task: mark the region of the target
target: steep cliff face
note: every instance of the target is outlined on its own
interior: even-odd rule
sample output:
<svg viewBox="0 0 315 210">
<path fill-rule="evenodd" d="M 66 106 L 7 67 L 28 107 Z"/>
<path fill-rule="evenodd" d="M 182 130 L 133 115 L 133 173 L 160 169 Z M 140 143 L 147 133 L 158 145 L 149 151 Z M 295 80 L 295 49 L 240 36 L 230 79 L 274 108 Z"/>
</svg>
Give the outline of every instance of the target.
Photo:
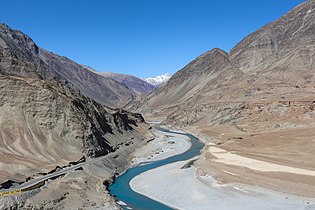
<svg viewBox="0 0 315 210">
<path fill-rule="evenodd" d="M 109 78 L 105 78 L 99 75 L 87 70 L 78 64 L 65 57 L 63 57 L 47 51 L 37 46 L 31 38 L 19 31 L 11 29 L 11 28 L 4 24 L 0 24 L 0 71 L 6 74 L 32 78 L 49 80 L 53 79 L 81 91 L 85 95 L 105 105 L 113 107 L 121 107 L 135 97 L 136 93 L 121 83 Z"/>
</svg>

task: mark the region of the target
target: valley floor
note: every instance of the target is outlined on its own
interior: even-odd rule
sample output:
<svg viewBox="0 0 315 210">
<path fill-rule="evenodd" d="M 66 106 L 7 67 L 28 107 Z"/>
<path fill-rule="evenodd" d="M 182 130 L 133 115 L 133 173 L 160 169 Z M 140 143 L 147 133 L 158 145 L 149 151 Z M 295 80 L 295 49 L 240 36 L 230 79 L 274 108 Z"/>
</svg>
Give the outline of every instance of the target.
<svg viewBox="0 0 315 210">
<path fill-rule="evenodd" d="M 155 136 L 155 139 L 144 146 L 140 148 L 133 153 L 132 165 L 138 165 L 136 164 L 147 162 L 160 160 L 165 159 L 172 156 L 183 153 L 189 149 L 191 145 L 191 143 L 188 137 L 186 136 L 175 134 L 171 134 L 171 135 L 155 129 L 154 128 L 153 132 Z"/>
<path fill-rule="evenodd" d="M 282 130 L 281 134 L 272 132 L 241 135 L 237 132 L 229 130 L 229 128 L 218 128 L 211 130 L 205 130 L 194 133 L 206 140 L 207 144 L 199 159 L 195 162 L 195 166 L 187 168 L 182 168 L 189 160 L 166 165 L 146 172 L 135 177 L 130 183 L 133 190 L 174 208 L 179 209 L 293 209 L 315 209 L 315 201 L 312 193 L 315 174 L 310 157 L 312 145 L 308 142 L 309 149 L 305 150 L 305 139 L 312 135 L 312 130 Z M 286 139 L 287 147 L 283 146 L 283 142 L 269 140 L 277 137 L 279 135 Z M 310 152 L 298 159 L 300 150 Z M 309 160 L 302 165 L 297 161 Z M 297 136 L 301 140 L 296 143 Z"/>
<path fill-rule="evenodd" d="M 184 169 L 181 168 L 188 162 L 184 161 L 163 166 L 146 172 L 134 178 L 130 184 L 133 190 L 174 208 L 179 209 L 195 209 L 193 210 L 202 209 L 217 209 L 228 210 L 259 209 L 263 210 L 268 209 L 310 209 L 315 208 L 315 202 L 307 199 L 285 194 L 281 194 L 257 187 L 242 187 L 242 188 L 232 185 L 224 184 L 220 184 L 210 176 L 206 174 L 200 174 L 194 166 Z"/>
<path fill-rule="evenodd" d="M 189 128 L 190 131 L 194 130 L 196 134 L 204 138 L 208 138 L 204 151 L 196 164 L 199 170 L 212 176 L 221 183 L 234 183 L 257 186 L 284 193 L 315 198 L 315 165 L 314 161 L 315 155 L 315 142 L 313 139 L 315 132 L 313 128 L 309 127 L 301 127 L 285 129 L 259 131 L 253 132 L 241 132 L 228 127 L 219 127 L 215 128 L 207 127 Z"/>
</svg>

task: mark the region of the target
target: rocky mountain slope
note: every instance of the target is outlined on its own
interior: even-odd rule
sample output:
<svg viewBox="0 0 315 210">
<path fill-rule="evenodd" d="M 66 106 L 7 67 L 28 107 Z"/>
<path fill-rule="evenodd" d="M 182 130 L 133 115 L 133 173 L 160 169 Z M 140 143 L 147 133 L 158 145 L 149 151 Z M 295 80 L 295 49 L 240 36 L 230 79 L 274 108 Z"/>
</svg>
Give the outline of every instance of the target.
<svg viewBox="0 0 315 210">
<path fill-rule="evenodd" d="M 0 183 L 10 180 L 17 182 L 23 182 L 29 177 L 40 176 L 41 173 L 47 173 L 58 167 L 62 167 L 78 161 L 84 157 L 91 158 L 115 152 L 115 156 L 85 167 L 80 173 L 70 173 L 74 175 L 57 181 L 64 183 L 56 186 L 56 182 L 46 186 L 44 190 L 39 190 L 28 194 L 21 194 L 14 197 L 0 197 L 0 209 L 10 209 L 49 208 L 50 204 L 55 209 L 68 209 L 74 207 L 92 209 L 92 205 L 108 205 L 111 210 L 114 204 L 109 197 L 102 183 L 105 179 L 112 179 L 115 173 L 122 171 L 128 166 L 131 153 L 137 148 L 145 144 L 152 137 L 149 131 L 149 127 L 143 120 L 141 115 L 108 108 L 88 98 L 76 91 L 53 80 L 49 81 L 39 80 L 31 78 L 6 75 L 0 75 L 0 158 Z M 81 188 L 71 186 L 75 181 Z M 80 202 L 75 200 L 81 196 Z M 65 200 L 60 204 L 59 199 Z M 64 197 L 71 193 L 71 196 Z M 47 193 L 51 196 L 46 197 Z"/>
<path fill-rule="evenodd" d="M 142 134 L 137 131 L 137 126 L 142 124 L 145 126 L 143 119 L 140 115 L 107 108 L 99 104 L 77 92 L 54 81 L 46 81 L 14 76 L 0 76 L 1 81 L 0 128 L 0 134 L 1 153 L 3 157 L 0 170 L 4 176 L 0 178 L 3 181 L 8 178 L 21 177 L 30 175 L 36 172 L 43 172 L 53 168 L 57 165 L 62 165 L 72 161 L 76 161 L 83 157 L 94 157 L 107 154 L 118 149 L 120 144 L 130 141 L 131 138 L 135 138 L 135 141 L 142 141 Z"/>
<path fill-rule="evenodd" d="M 83 208 L 88 209 L 105 206 L 110 209 L 115 205 L 107 194 L 103 183 L 104 179 L 110 180 L 118 173 L 122 171 L 128 166 L 131 153 L 152 138 L 149 125 L 145 123 L 141 115 L 119 109 L 115 109 L 102 105 L 100 101 L 106 104 L 119 104 L 129 100 L 130 89 L 114 80 L 105 78 L 87 70 L 70 60 L 48 52 L 38 47 L 29 37 L 18 31 L 13 30 L 1 23 L 0 28 L 0 180 L 1 188 L 6 186 L 7 180 L 11 183 L 24 182 L 29 179 L 76 162 L 82 160 L 114 153 L 114 156 L 87 166 L 78 171 L 40 189 L 16 196 L 0 197 L 0 209 L 7 209 L 64 209 Z M 124 99 L 119 97 L 125 94 L 125 90 L 128 97 Z M 98 100 L 93 100 L 86 95 Z M 130 99 L 134 96 L 133 92 Z"/>
<path fill-rule="evenodd" d="M 78 64 L 65 57 L 63 57 L 47 51 L 37 46 L 30 37 L 17 30 L 14 30 L 4 24 L 0 24 L 0 71 L 3 73 L 9 73 L 16 76 L 26 76 L 38 79 L 55 79 L 71 87 L 81 91 L 82 93 L 100 103 L 113 107 L 122 106 L 134 98 L 136 94 L 124 85 L 112 79 L 102 77 L 99 75 L 87 70 Z"/>
<path fill-rule="evenodd" d="M 315 91 L 315 68 L 314 64 L 315 54 L 315 1 L 311 0 L 303 3 L 296 7 L 279 19 L 263 27 L 246 37 L 229 52 L 216 48 L 201 55 L 171 77 L 167 83 L 145 97 L 128 105 L 131 110 L 137 110 L 144 114 L 147 119 L 162 121 L 163 123 L 181 127 L 200 136 L 204 139 L 210 141 L 225 151 L 265 161 L 298 168 L 307 168 L 313 170 L 315 166 L 311 160 L 315 158 L 314 153 L 313 132 L 315 125 L 314 95 Z M 248 184 L 253 184 L 306 196 L 315 195 L 314 189 L 315 183 L 314 177 L 306 177 L 301 175 L 286 173 L 281 175 L 271 172 L 265 173 L 247 168 L 244 174 L 244 167 L 231 167 L 227 164 L 218 164 L 212 153 L 214 150 L 210 144 L 205 149 L 201 159 L 197 163 L 202 173 L 209 173 L 222 182 L 244 182 Z"/>
<path fill-rule="evenodd" d="M 143 81 L 145 81 L 150 84 L 156 87 L 160 86 L 164 84 L 168 81 L 171 76 L 172 75 L 170 75 L 167 73 L 165 74 L 153 77 L 146 78 L 142 78 Z"/>
<path fill-rule="evenodd" d="M 165 112 L 166 122 L 183 124 L 192 123 L 200 118 L 204 117 L 203 114 L 208 115 L 209 111 L 206 107 L 211 105 L 213 108 L 213 103 L 248 103 L 251 101 L 262 103 L 270 103 L 270 100 L 277 102 L 300 98 L 302 100 L 307 100 L 313 87 L 315 69 L 313 65 L 315 37 L 315 18 L 314 1 L 310 1 L 300 5 L 279 19 L 265 26 L 248 36 L 234 47 L 229 53 L 217 48 L 207 52 L 197 58 L 175 74 L 170 79 L 165 85 L 148 95 L 148 97 L 140 102 L 134 102 L 133 109 L 140 110 L 150 116 L 154 116 L 154 113 L 149 113 L 152 109 Z M 191 116 L 181 117 L 186 115 L 185 110 L 192 110 Z"/>
<path fill-rule="evenodd" d="M 125 85 L 130 89 L 137 93 L 138 94 L 145 94 L 151 92 L 156 89 L 156 87 L 143 80 L 131 75 L 123 74 L 108 72 L 99 72 L 90 67 L 84 66 L 87 69 L 106 78 L 114 79 L 116 81 L 121 83 Z"/>
</svg>

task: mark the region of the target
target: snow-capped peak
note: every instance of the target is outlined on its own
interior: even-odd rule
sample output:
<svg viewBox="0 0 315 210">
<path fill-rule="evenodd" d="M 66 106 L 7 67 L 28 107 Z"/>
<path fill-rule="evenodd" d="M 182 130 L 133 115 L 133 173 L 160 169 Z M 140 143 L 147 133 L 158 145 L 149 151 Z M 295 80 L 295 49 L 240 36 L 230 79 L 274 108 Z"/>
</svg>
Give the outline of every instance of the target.
<svg viewBox="0 0 315 210">
<path fill-rule="evenodd" d="M 159 86 L 165 83 L 170 79 L 171 75 L 168 73 L 158 76 L 146 78 L 142 78 L 142 80 L 146 81 L 146 82 L 155 86 Z"/>
</svg>

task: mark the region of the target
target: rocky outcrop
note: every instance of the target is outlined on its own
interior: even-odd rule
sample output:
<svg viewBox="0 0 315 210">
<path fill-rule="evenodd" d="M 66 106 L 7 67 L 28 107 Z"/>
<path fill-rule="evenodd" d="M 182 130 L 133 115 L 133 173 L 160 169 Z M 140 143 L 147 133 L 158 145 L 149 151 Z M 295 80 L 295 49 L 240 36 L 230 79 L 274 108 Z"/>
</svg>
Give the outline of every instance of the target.
<svg viewBox="0 0 315 210">
<path fill-rule="evenodd" d="M 103 106 L 75 91 L 55 81 L 47 81 L 11 76 L 0 76 L 0 117 L 0 138 L 1 152 L 6 158 L 2 160 L 2 164 L 0 169 L 4 174 L 8 173 L 13 176 L 17 174 L 25 176 L 30 175 L 35 172 L 44 172 L 57 165 L 61 165 L 73 161 L 80 159 L 83 155 L 87 157 L 94 157 L 105 155 L 118 149 L 120 144 L 128 143 L 132 137 L 136 141 L 142 142 L 143 136 L 138 127 L 146 127 L 143 119 L 141 115 L 131 113 L 121 110 L 110 109 Z M 2 175 L 2 181 L 9 175 Z"/>
<path fill-rule="evenodd" d="M 47 80 L 55 78 L 57 79 L 61 79 L 60 75 L 53 71 L 40 59 L 39 54 L 39 47 L 33 42 L 31 38 L 21 32 L 22 31 L 13 30 L 5 24 L 0 24 L 0 69 L 2 74 L 8 74 L 12 75 L 30 77 L 36 79 L 47 79 Z"/>
</svg>

